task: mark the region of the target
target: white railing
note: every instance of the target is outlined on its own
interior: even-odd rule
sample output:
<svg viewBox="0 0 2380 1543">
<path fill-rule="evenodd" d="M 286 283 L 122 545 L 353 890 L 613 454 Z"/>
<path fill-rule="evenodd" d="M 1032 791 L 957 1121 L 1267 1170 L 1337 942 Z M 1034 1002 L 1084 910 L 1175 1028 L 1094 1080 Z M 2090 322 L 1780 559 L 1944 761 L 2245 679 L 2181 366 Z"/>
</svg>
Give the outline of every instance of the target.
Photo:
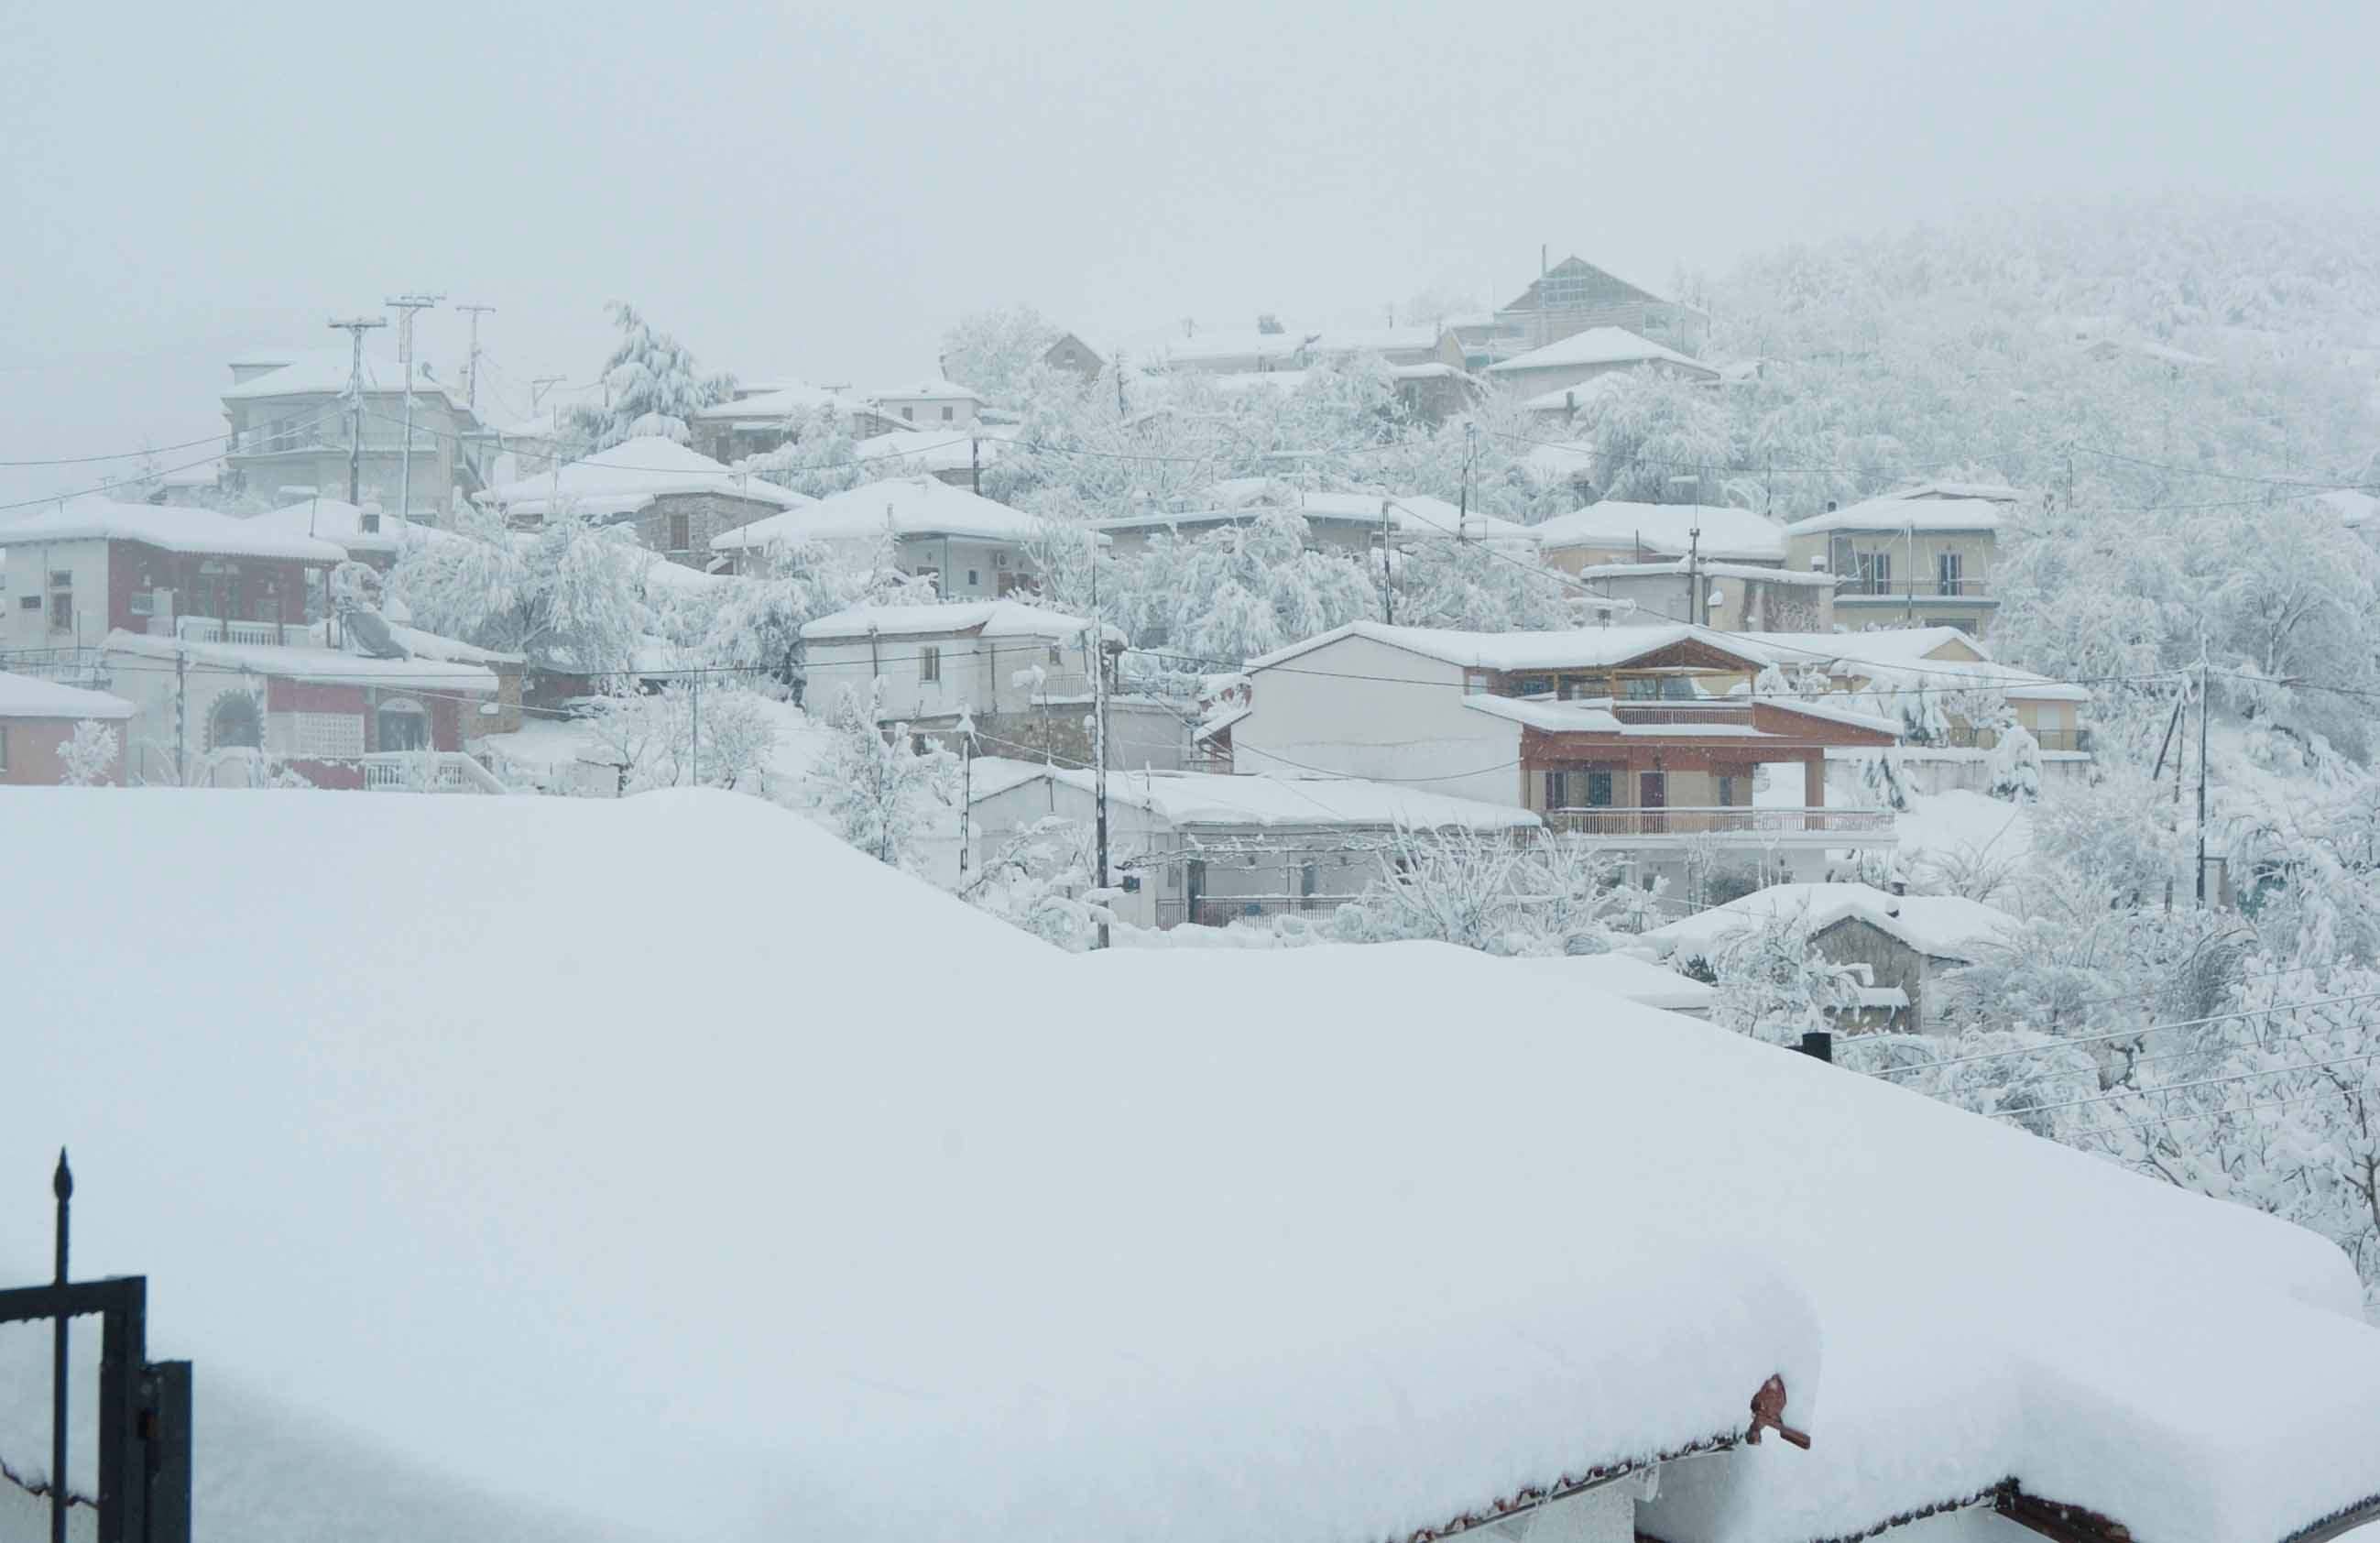
<svg viewBox="0 0 2380 1543">
<path fill-rule="evenodd" d="M 321 646 L 321 638 L 310 625 L 233 620 L 187 615 L 171 618 L 171 635 L 184 641 L 255 646 Z M 165 619 L 152 617 L 149 629 L 152 635 L 164 635 L 166 628 Z"/>
<path fill-rule="evenodd" d="M 360 758 L 367 791 L 409 791 L 452 793 L 504 794 L 510 790 L 472 757 L 456 751 L 402 751 L 369 754 Z"/>
</svg>

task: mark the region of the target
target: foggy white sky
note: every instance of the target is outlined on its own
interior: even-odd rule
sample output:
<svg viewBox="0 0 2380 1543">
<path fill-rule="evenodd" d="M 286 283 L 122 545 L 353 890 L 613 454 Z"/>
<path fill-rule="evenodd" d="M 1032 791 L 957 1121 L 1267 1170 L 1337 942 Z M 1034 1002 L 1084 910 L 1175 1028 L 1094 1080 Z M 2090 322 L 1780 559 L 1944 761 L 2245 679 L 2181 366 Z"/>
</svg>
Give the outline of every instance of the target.
<svg viewBox="0 0 2380 1543">
<path fill-rule="evenodd" d="M 739 6 L 468 4 L 104 6 L 9 0 L 0 21 L 0 460 L 99 453 L 213 432 L 230 349 L 337 342 L 322 323 L 408 287 L 497 305 L 482 339 L 517 407 L 532 375 L 591 376 L 606 346 L 602 302 L 630 298 L 717 368 L 871 384 L 930 371 L 941 329 L 964 311 L 1021 298 L 1102 346 L 1188 317 L 1244 327 L 1260 309 L 1317 320 L 1383 310 L 1436 282 L 1500 299 L 1533 274 L 1541 241 L 1658 286 L 1682 263 L 1712 270 L 1779 242 L 1892 228 L 2009 200 L 2186 189 L 2371 200 L 2380 118 L 2371 85 L 2380 7 L 2066 4 L 1780 6 L 1615 4 L 1398 8 L 1212 0 L 1196 6 Z M 0 472 L 0 500 L 89 485 L 92 468 Z M 444 310 L 424 320 L 426 354 L 458 363 L 462 318 Z"/>
</svg>

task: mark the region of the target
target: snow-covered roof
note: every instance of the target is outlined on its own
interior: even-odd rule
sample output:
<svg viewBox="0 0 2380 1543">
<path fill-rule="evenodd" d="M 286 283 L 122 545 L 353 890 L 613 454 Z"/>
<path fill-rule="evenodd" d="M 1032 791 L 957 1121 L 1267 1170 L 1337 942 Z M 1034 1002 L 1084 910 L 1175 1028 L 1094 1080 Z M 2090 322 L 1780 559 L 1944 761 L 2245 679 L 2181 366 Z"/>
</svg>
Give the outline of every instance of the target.
<svg viewBox="0 0 2380 1543">
<path fill-rule="evenodd" d="M 2350 489 L 2329 491 L 2316 495 L 2316 501 L 2338 515 L 2344 527 L 2352 529 L 2380 528 L 2380 498 L 2370 492 Z"/>
<path fill-rule="evenodd" d="M 1766 656 L 1745 650 L 1737 635 L 1685 624 L 1647 626 L 1614 626 L 1544 631 L 1489 633 L 1392 626 L 1361 619 L 1247 662 L 1244 668 L 1251 674 L 1349 637 L 1362 638 L 1469 669 L 1504 671 L 1615 668 L 1686 641 L 1696 642 L 1755 671 L 1767 662 Z"/>
<path fill-rule="evenodd" d="M 1919 498 L 1888 496 L 1870 499 L 1794 522 L 1787 529 L 1795 536 L 1840 530 L 1865 531 L 1997 531 L 2006 510 L 2002 504 L 1985 499 Z"/>
<path fill-rule="evenodd" d="M 1527 410 L 1539 413 L 1566 412 L 1586 405 L 1608 393 L 1624 388 L 1625 373 L 1621 371 L 1611 371 L 1539 394 L 1524 400 L 1522 406 Z"/>
<path fill-rule="evenodd" d="M 1593 474 L 1598 454 L 1587 444 L 1538 442 L 1531 446 L 1522 458 L 1523 464 L 1532 476 L 1543 482 L 1562 483 Z"/>
<path fill-rule="evenodd" d="M 48 541 L 95 540 L 134 541 L 178 553 L 266 558 L 314 564 L 337 564 L 347 556 L 340 545 L 207 510 L 183 506 L 117 503 L 97 495 L 88 495 L 0 523 L 0 546 Z"/>
<path fill-rule="evenodd" d="M 2022 491 L 2007 484 L 1930 480 L 1910 486 L 1894 490 L 1884 496 L 1898 499 L 1973 500 L 2007 504 L 2019 503 L 2024 495 Z"/>
<path fill-rule="evenodd" d="M 129 717 L 135 711 L 133 704 L 107 693 L 67 686 L 32 676 L 0 671 L 0 718 L 119 719 Z"/>
<path fill-rule="evenodd" d="M 1660 965 L 1629 954 L 1609 953 L 1597 954 L 1522 958 L 1512 962 L 1519 967 L 1544 972 L 1573 986 L 1610 993 L 1644 1006 L 1685 1013 L 1706 1013 L 1718 994 L 1715 988 Z"/>
<path fill-rule="evenodd" d="M 1490 374 L 1527 371 L 1557 368 L 1661 361 L 1712 379 L 1718 373 L 1712 366 L 1616 326 L 1590 327 L 1544 346 L 1486 366 Z"/>
<path fill-rule="evenodd" d="M 1427 350 L 1436 347 L 1440 334 L 1436 325 L 1370 328 L 1305 328 L 1293 325 L 1279 333 L 1250 331 L 1203 331 L 1190 336 L 1169 339 L 1158 350 L 1159 363 L 1188 364 L 1241 358 L 1286 358 L 1304 352 L 1316 357 L 1366 353 L 1386 354 Z"/>
<path fill-rule="evenodd" d="M 685 445 L 662 436 L 642 436 L 556 468 L 494 488 L 488 497 L 509 515 L 534 516 L 566 510 L 597 517 L 632 513 L 665 495 L 710 493 L 786 508 L 801 506 L 810 502 L 806 496 L 728 467 Z"/>
<path fill-rule="evenodd" d="M 1547 552 L 1573 547 L 1641 548 L 1663 555 L 1685 556 L 1693 543 L 1690 532 L 1699 528 L 1701 556 L 1724 560 L 1781 563 L 1786 554 L 1785 527 L 1754 511 L 1725 506 L 1604 501 L 1550 518 L 1533 528 Z"/>
<path fill-rule="evenodd" d="M 866 540 L 889 534 L 895 537 L 946 536 L 986 541 L 1025 542 L 1038 534 L 1044 524 L 1039 516 L 991 501 L 929 476 L 889 479 L 865 484 L 780 516 L 771 516 L 712 538 L 713 551 L 752 550 L 781 541 Z"/>
<path fill-rule="evenodd" d="M 1531 698 L 1512 698 L 1488 694 L 1474 694 L 1462 699 L 1465 709 L 1512 721 L 1549 733 L 1623 735 L 1628 726 L 1616 716 L 1608 701 L 1567 701 Z M 1743 734 L 1751 733 L 1748 715 L 1742 724 L 1730 726 Z"/>
<path fill-rule="evenodd" d="M 407 626 L 390 623 L 387 628 L 394 639 L 417 658 L 478 665 L 520 667 L 527 663 L 526 654 L 488 649 Z"/>
<path fill-rule="evenodd" d="M 2092 699 L 2087 686 L 2062 682 L 1992 660 L 1981 640 L 1957 628 L 1944 626 L 1828 633 L 1750 632 L 1734 635 L 1786 671 L 1817 667 L 1831 674 L 1861 677 L 1886 690 L 1898 684 L 1970 685 L 1998 691 L 2013 699 L 2085 702 Z M 1982 658 L 1935 657 L 1962 648 Z"/>
<path fill-rule="evenodd" d="M 798 381 L 771 382 L 765 390 L 749 390 L 745 394 L 695 411 L 695 419 L 750 421 L 757 424 L 772 424 L 824 407 L 850 413 L 866 407 L 866 398 L 844 389 L 818 386 Z"/>
<path fill-rule="evenodd" d="M 366 531 L 363 522 L 366 510 L 340 500 L 326 498 L 296 503 L 241 521 L 252 529 L 334 543 L 347 552 L 397 552 L 412 542 L 456 540 L 451 533 L 388 513 L 381 514 L 377 531 Z"/>
<path fill-rule="evenodd" d="M 1461 534 L 1475 540 L 1538 541 L 1539 529 L 1474 510 L 1466 516 L 1458 504 L 1434 495 L 1374 489 L 1319 491 L 1299 489 L 1272 478 L 1251 476 L 1223 480 L 1208 485 L 1196 496 L 1218 511 L 1248 512 L 1269 508 L 1292 509 L 1313 520 L 1337 524 L 1362 524 L 1377 529 L 1382 521 L 1384 505 L 1389 522 L 1400 535 L 1423 538 Z M 1137 516 L 1096 522 L 1101 529 L 1188 523 L 1205 511 L 1191 511 L 1180 516 Z"/>
<path fill-rule="evenodd" d="M 1722 937 L 1780 917 L 1805 917 L 1812 933 L 1851 917 L 1864 920 L 1922 954 L 1971 962 L 1994 944 L 2015 937 L 2019 923 L 2010 914 L 1964 897 L 1897 895 L 1861 883 L 1794 883 L 1771 886 L 1645 932 L 1639 941 L 1665 954 L 1707 954 Z"/>
<path fill-rule="evenodd" d="M 196 642 L 120 631 L 110 632 L 103 646 L 106 651 L 167 661 L 185 656 L 194 666 L 224 669 L 310 684 L 370 686 L 403 689 L 492 694 L 499 688 L 495 674 L 480 664 L 431 658 L 380 659 L 327 648 Z"/>
<path fill-rule="evenodd" d="M 42 1127 L 11 1135 L 13 1160 L 40 1172 L 73 1131 L 79 1270 L 150 1276 L 156 1355 L 197 1354 L 213 1380 L 341 1412 L 314 1440 L 394 1452 L 485 1510 L 536 1496 L 656 1537 L 686 1532 L 686 1487 L 648 1482 L 659 1440 L 701 1484 L 702 1531 L 722 1542 L 1247 1538 L 1385 1543 L 1596 1469 L 1742 1435 L 1753 1391 L 1777 1374 L 1810 1451 L 1769 1440 L 1672 1465 L 1641 1525 L 1670 1543 L 1771 1543 L 1855 1536 L 2015 1478 L 2031 1495 L 2102 1513 L 2154 1543 L 2275 1543 L 2380 1490 L 2380 1342 L 2332 1243 L 2249 1208 L 2194 1196 L 1887 1084 L 1475 953 L 1432 945 L 1062 954 L 748 796 L 674 791 L 614 801 L 16 789 L 9 852 L 43 891 L 0 935 L 15 1017 L 78 1027 L 11 1043 L 11 1076 L 42 1091 Z M 197 1531 L 281 1543 L 353 1532 L 351 1491 L 282 1430 L 214 1419 Z M 0 1274 L 33 1279 L 51 1245 L 44 1207 L 0 1207 Z M 400 1488 L 392 1537 L 452 1536 Z M 159 1150 L 203 1152 L 206 1183 L 154 1182 Z M 622 895 L 691 897 L 641 907 L 622 947 Z M 344 881 L 293 883 L 276 851 Z"/>
<path fill-rule="evenodd" d="M 903 460 L 931 471 L 962 470 L 978 465 L 988 468 L 1000 459 L 1018 431 L 1018 425 L 978 423 L 958 431 L 949 426 L 893 431 L 857 442 L 853 450 L 857 460 L 866 463 Z"/>
<path fill-rule="evenodd" d="M 338 395 L 347 391 L 355 362 L 349 347 L 290 350 L 285 365 L 225 389 L 220 395 L 226 401 L 302 395 Z M 406 371 L 399 362 L 367 353 L 363 360 L 363 379 L 367 393 L 402 393 L 405 388 Z M 413 393 L 447 396 L 446 383 L 434 378 L 427 362 L 417 360 L 413 368 Z"/>
<path fill-rule="evenodd" d="M 1697 571 L 1706 577 L 1827 588 L 1831 589 L 1839 582 L 1835 576 L 1823 572 L 1799 571 L 1783 567 L 1714 561 L 1699 561 L 1682 557 L 1657 562 L 1593 565 L 1581 568 L 1575 576 L 1582 579 L 1662 577 L 1683 577 Z"/>
<path fill-rule="evenodd" d="M 1091 624 L 1083 618 L 1012 601 L 1000 600 L 947 604 L 867 606 L 846 610 L 806 623 L 800 632 L 806 642 L 884 637 L 976 636 L 990 638 L 1031 638 L 1070 642 L 1081 638 Z M 1106 630 L 1116 642 L 1123 641 L 1121 634 L 1111 626 Z"/>
<path fill-rule="evenodd" d="M 1289 772 L 1229 774 L 1189 772 L 1111 772 L 1107 787 L 1111 802 L 1146 809 L 1175 827 L 1340 827 L 1388 831 L 1399 827 L 1508 831 L 1537 828 L 1543 821 L 1530 810 L 1366 780 Z M 1083 792 L 1094 789 L 1092 772 L 1017 763 Z"/>
<path fill-rule="evenodd" d="M 983 401 L 982 396 L 972 389 L 942 378 L 929 378 L 870 391 L 865 395 L 872 401 L 918 401 L 929 402 Z"/>
</svg>

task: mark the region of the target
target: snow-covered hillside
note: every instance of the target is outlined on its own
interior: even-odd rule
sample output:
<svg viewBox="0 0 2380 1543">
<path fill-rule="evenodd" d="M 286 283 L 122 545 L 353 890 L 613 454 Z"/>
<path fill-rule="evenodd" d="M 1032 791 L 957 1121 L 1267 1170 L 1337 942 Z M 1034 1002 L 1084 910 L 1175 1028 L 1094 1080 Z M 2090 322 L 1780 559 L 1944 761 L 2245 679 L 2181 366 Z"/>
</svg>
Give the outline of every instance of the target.
<svg viewBox="0 0 2380 1543">
<path fill-rule="evenodd" d="M 1376 1543 L 1572 1470 L 1741 1428 L 1749 1391 L 1776 1371 L 1817 1443 L 1708 1459 L 1659 1503 L 1664 1537 L 1716 1542 L 1846 1534 L 2009 1477 L 2182 1543 L 2277 1536 L 2380 1488 L 2380 1336 L 2359 1322 L 2353 1273 L 2328 1243 L 1868 1079 L 1473 954 L 1434 946 L 1062 956 L 753 798 L 684 791 L 612 801 L 62 790 L 12 794 L 15 855 L 47 876 L 42 910 L 0 933 L 0 969 L 12 983 L 13 1074 L 38 1092 L 0 1132 L 0 1171 L 40 1177 L 62 1140 L 76 1151 L 79 1268 L 152 1275 L 154 1345 L 261 1402 L 202 1409 L 202 1530 L 213 1537 L 542 1535 L 521 1516 L 547 1508 L 675 1536 L 1179 1539 L 1237 1536 Z M 23 1278 L 46 1256 L 46 1207 L 0 1205 L 0 1268 Z M 287 1412 L 311 1416 L 349 1462 L 315 1463 Z"/>
</svg>

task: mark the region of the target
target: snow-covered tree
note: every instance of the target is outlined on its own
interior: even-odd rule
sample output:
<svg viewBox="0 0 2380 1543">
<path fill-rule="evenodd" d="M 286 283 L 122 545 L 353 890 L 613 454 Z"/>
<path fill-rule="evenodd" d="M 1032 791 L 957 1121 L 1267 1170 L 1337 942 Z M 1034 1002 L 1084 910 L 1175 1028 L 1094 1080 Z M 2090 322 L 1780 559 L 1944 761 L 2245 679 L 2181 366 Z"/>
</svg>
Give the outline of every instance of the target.
<svg viewBox="0 0 2380 1543">
<path fill-rule="evenodd" d="M 1850 968 L 1827 961 L 1815 947 L 1807 914 L 1783 910 L 1724 935 L 1715 945 L 1707 963 L 1718 988 L 1711 1021 L 1747 1035 L 1779 1044 L 1797 1044 L 1803 1032 L 1834 1030 L 1837 1017 L 1859 1006 L 1859 981 Z"/>
<path fill-rule="evenodd" d="M 1398 553 L 1395 576 L 1399 624 L 1488 632 L 1554 629 L 1574 625 L 1571 602 L 1576 582 L 1546 565 L 1532 544 L 1430 539 L 1416 542 Z"/>
<path fill-rule="evenodd" d="M 609 696 L 597 702 L 589 720 L 598 749 L 586 759 L 613 770 L 617 793 L 627 795 L 662 787 L 701 786 L 758 791 L 755 774 L 776 742 L 776 729 L 769 703 L 749 688 L 733 686 L 706 686 L 698 699 L 690 684 L 674 684 L 660 691 Z"/>
<path fill-rule="evenodd" d="M 113 772 L 121 751 L 121 736 L 118 730 L 96 720 L 85 719 L 77 722 L 69 738 L 59 748 L 62 784 L 81 787 L 107 784 L 113 781 Z"/>
<path fill-rule="evenodd" d="M 1583 393 L 1580 419 L 1566 434 L 1588 445 L 1594 452 L 1603 498 L 1652 503 L 1727 503 L 1718 481 L 1721 472 L 1737 459 L 1724 409 L 1706 388 L 1645 369 L 1597 382 L 1594 390 Z M 1675 480 L 1685 476 L 1703 479 L 1691 484 Z"/>
<path fill-rule="evenodd" d="M 1991 796 L 2017 803 L 2036 803 L 2041 796 L 2042 767 L 2039 745 L 2034 735 L 2012 718 L 1999 727 L 1987 762 L 1988 792 Z"/>
<path fill-rule="evenodd" d="M 830 404 L 823 404 L 786 422 L 787 439 L 777 448 L 738 460 L 735 468 L 809 497 L 826 498 L 882 476 L 883 462 L 863 463 L 859 458 L 847 415 Z"/>
<path fill-rule="evenodd" d="M 881 684 L 865 693 L 846 692 L 832 715 L 830 742 L 807 777 L 819 818 L 843 839 L 889 866 L 915 870 L 921 861 L 919 843 L 939 809 L 953 801 L 954 759 L 946 749 L 914 747 L 905 723 L 880 728 L 877 713 Z"/>
<path fill-rule="evenodd" d="M 1079 822 L 1054 816 L 1039 820 L 1007 839 L 961 893 L 968 902 L 1067 952 L 1084 952 L 1094 945 L 1099 926 L 1116 921 L 1111 907 L 1097 885 L 1091 833 Z"/>
<path fill-rule="evenodd" d="M 727 398 L 735 388 L 733 375 L 701 373 L 688 349 L 674 337 L 657 331 L 632 306 L 617 301 L 607 309 L 621 335 L 602 371 L 608 397 L 604 406 L 581 407 L 574 414 L 574 426 L 584 440 L 584 452 L 601 452 L 634 437 L 659 436 L 684 443 L 691 441 L 690 420 L 701 409 Z"/>
<path fill-rule="evenodd" d="M 480 510 L 455 533 L 461 540 L 419 543 L 407 549 L 389 578 L 390 590 L 405 602 L 419 627 L 491 648 L 525 653 L 537 665 L 567 673 L 597 674 L 625 670 L 653 618 L 644 598 L 643 572 L 652 560 L 627 527 L 602 525 L 568 510 L 554 512 L 535 533 L 516 534 L 490 511 Z"/>
<path fill-rule="evenodd" d="M 1118 607 L 1133 644 L 1181 655 L 1199 671 L 1235 667 L 1245 660 L 1378 612 L 1377 586 L 1361 566 L 1342 555 L 1308 550 L 1305 520 L 1291 511 L 1269 511 L 1245 526 L 1222 527 L 1185 541 L 1160 532 L 1142 553 L 1116 564 L 1122 581 Z"/>
<path fill-rule="evenodd" d="M 946 378 L 970 387 L 996 405 L 1010 406 L 1024 398 L 1032 370 L 1062 332 L 1028 305 L 1020 304 L 978 311 L 962 318 L 941 335 L 941 368 Z"/>
<path fill-rule="evenodd" d="M 1435 940 L 1500 955 L 1607 952 L 1628 907 L 1630 891 L 1611 856 L 1563 836 L 1542 832 L 1523 839 L 1509 833 L 1399 828 L 1383 854 L 1384 871 L 1354 900 L 1342 904 L 1331 920 L 1331 935 L 1345 942 Z"/>
</svg>

